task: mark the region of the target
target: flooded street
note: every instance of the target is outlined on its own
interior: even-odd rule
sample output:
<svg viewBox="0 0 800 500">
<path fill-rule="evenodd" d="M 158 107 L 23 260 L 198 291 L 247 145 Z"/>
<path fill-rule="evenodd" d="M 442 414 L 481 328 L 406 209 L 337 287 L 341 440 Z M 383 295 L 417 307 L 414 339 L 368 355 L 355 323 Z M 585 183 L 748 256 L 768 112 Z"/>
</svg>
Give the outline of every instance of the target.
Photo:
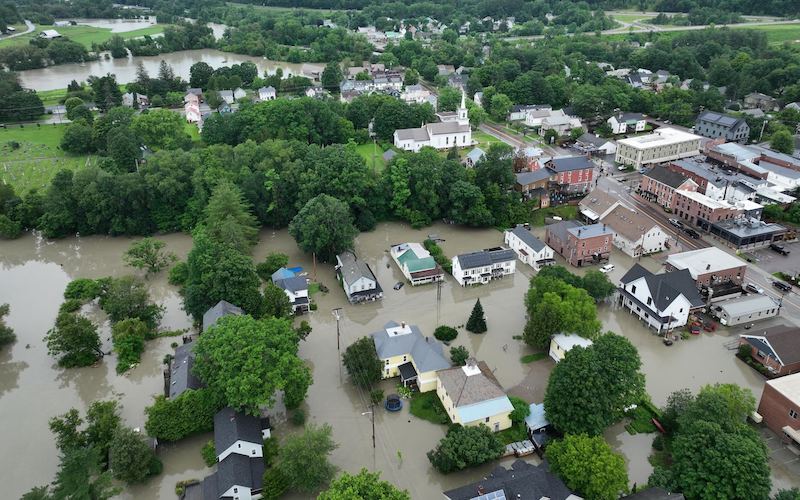
<svg viewBox="0 0 800 500">
<path fill-rule="evenodd" d="M 350 383 L 339 360 L 341 352 L 356 339 L 380 329 L 388 320 L 404 321 L 418 325 L 423 333 L 431 336 L 436 325 L 464 326 L 477 297 L 482 300 L 489 331 L 482 335 L 469 334 L 461 327 L 453 345 L 462 345 L 496 372 L 497 379 L 509 393 L 540 403 L 553 362 L 549 358 L 524 365 L 519 357 L 532 351 L 512 336 L 520 335 L 525 323 L 524 296 L 532 270 L 518 262 L 516 274 L 482 287 L 462 288 L 450 277 L 444 282 L 438 304 L 436 285 L 391 289 L 403 277 L 386 252 L 391 244 L 425 239 L 431 232 L 446 240 L 440 244 L 447 256 L 502 244 L 502 233 L 492 229 L 474 230 L 440 224 L 419 231 L 398 223 L 385 223 L 357 238 L 355 251 L 370 264 L 385 292 L 382 302 L 349 306 L 329 264 L 317 264 L 316 271 L 309 256 L 302 254 L 286 231 L 263 230 L 253 256 L 257 263 L 270 251 L 289 254 L 291 266 L 301 266 L 331 291 L 312 296 L 319 308 L 304 317 L 314 329 L 308 339 L 300 344 L 300 354 L 313 369 L 314 382 L 303 407 L 310 422 L 331 424 L 338 447 L 331 461 L 344 471 L 356 472 L 363 467 L 381 471 L 384 478 L 409 491 L 414 499 L 439 498 L 441 491 L 479 479 L 497 463 L 443 477 L 431 468 L 425 454 L 444 436 L 445 428 L 410 416 L 407 403 L 401 412 L 389 413 L 376 407 L 376 450 L 372 448 L 371 429 L 367 396 Z M 46 242 L 27 235 L 18 240 L 0 243 L 0 303 L 11 303 L 10 326 L 16 330 L 18 341 L 0 355 L 0 441 L 26 452 L 0 457 L 0 469 L 18 480 L 9 483 L 9 498 L 17 498 L 32 487 L 50 482 L 59 462 L 46 421 L 74 406 L 82 410 L 94 400 L 119 396 L 127 425 L 140 426 L 144 423 L 143 409 L 163 388 L 161 360 L 171 350 L 169 338 L 148 342 L 141 364 L 124 376 L 116 376 L 112 355 L 93 368 L 61 370 L 47 354 L 42 338 L 53 323 L 67 282 L 75 278 L 130 274 L 120 258 L 131 239 L 94 237 Z M 723 345 L 733 337 L 724 333 L 706 334 L 666 347 L 629 315 L 603 304 L 598 311 L 605 328 L 628 337 L 639 349 L 653 402 L 662 406 L 670 392 L 685 387 L 696 390 L 706 383 L 736 382 L 760 395 L 763 378 L 739 362 Z M 122 498 L 172 498 L 176 481 L 208 475 L 199 453 L 209 434 L 163 447 L 159 452 L 165 466 L 164 473 L 144 484 L 128 489 Z M 653 435 L 629 436 L 620 423 L 606 431 L 606 439 L 627 457 L 631 483 L 644 484 L 651 469 L 646 460 Z M 174 287 L 167 284 L 165 273 L 149 281 L 152 297 L 167 309 L 161 327 L 173 329 L 191 326 Z M 191 239 L 186 235 L 159 236 L 183 260 L 191 247 Z M 280 406 L 271 413 L 276 437 L 295 431 Z M 632 262 L 617 251 L 610 261 L 617 266 L 611 278 L 616 282 Z M 337 351 L 336 322 L 330 310 L 342 306 L 341 351 Z M 777 469 L 775 480 L 782 486 L 798 482 Z M 658 259 L 644 258 L 641 264 L 656 271 L 661 265 Z M 395 381 L 382 382 L 386 393 L 394 391 Z M 98 312 L 89 311 L 94 319 L 103 319 Z M 106 323 L 103 338 L 109 336 Z"/>
<path fill-rule="evenodd" d="M 324 64 L 304 63 L 292 63 L 268 60 L 263 58 L 229 53 L 213 49 L 196 49 L 162 54 L 155 56 L 142 56 L 113 59 L 100 58 L 99 60 L 81 63 L 62 64 L 39 69 L 26 70 L 17 72 L 22 86 L 29 89 L 40 91 L 65 88 L 73 80 L 80 82 L 84 81 L 91 75 L 100 76 L 110 73 L 115 74 L 119 85 L 135 81 L 138 63 L 141 62 L 151 76 L 157 75 L 160 63 L 163 59 L 172 67 L 176 75 L 188 81 L 190 67 L 197 62 L 205 62 L 214 68 L 247 62 L 253 62 L 259 69 L 259 74 L 274 74 L 277 69 L 281 68 L 285 76 L 302 75 L 303 67 L 312 68 L 321 72 L 324 68 Z M 215 33 L 224 32 L 224 26 L 218 25 L 215 29 Z"/>
</svg>

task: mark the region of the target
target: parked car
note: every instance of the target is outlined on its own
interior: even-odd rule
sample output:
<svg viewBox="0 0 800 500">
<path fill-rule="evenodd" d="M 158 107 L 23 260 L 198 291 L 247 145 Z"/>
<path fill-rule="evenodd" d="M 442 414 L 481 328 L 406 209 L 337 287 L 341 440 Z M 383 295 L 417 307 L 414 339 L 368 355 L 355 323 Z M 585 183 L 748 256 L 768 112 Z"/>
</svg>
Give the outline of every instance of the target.
<svg viewBox="0 0 800 500">
<path fill-rule="evenodd" d="M 683 225 L 681 221 L 675 218 L 670 218 L 668 220 L 670 224 L 677 228 L 683 228 Z"/>
<path fill-rule="evenodd" d="M 689 236 L 694 239 L 700 239 L 700 234 L 696 231 L 694 229 L 688 228 L 684 228 L 684 232 Z"/>
<path fill-rule="evenodd" d="M 747 283 L 744 288 L 748 292 L 760 294 L 764 294 L 764 289 L 752 283 Z"/>
<path fill-rule="evenodd" d="M 784 256 L 785 256 L 789 255 L 790 251 L 783 245 L 773 243 L 768 247 L 772 250 Z"/>
<path fill-rule="evenodd" d="M 780 291 L 784 293 L 791 291 L 792 287 L 788 284 L 784 282 L 780 281 L 773 281 L 773 286 Z"/>
<path fill-rule="evenodd" d="M 612 264 L 608 264 L 603 266 L 599 269 L 601 273 L 607 274 L 614 270 L 615 266 Z"/>
<path fill-rule="evenodd" d="M 400 290 L 404 285 L 404 283 L 402 282 L 398 282 L 394 285 L 393 289 L 396 290 Z"/>
</svg>

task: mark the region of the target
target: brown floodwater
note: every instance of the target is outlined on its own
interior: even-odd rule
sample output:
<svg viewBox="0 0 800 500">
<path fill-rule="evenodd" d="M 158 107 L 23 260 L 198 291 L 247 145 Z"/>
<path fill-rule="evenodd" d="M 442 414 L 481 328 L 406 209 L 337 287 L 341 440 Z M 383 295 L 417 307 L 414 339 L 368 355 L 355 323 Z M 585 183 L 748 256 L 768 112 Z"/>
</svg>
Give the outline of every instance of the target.
<svg viewBox="0 0 800 500">
<path fill-rule="evenodd" d="M 95 61 L 56 65 L 39 69 L 24 70 L 17 72 L 22 86 L 29 89 L 40 91 L 66 88 L 72 80 L 83 82 L 91 75 L 100 76 L 110 73 L 115 75 L 118 83 L 123 84 L 135 81 L 139 61 L 152 77 L 158 74 L 160 62 L 163 60 L 173 68 L 175 75 L 183 78 L 188 81 L 190 68 L 195 62 L 205 62 L 214 68 L 247 62 L 253 62 L 259 69 L 259 75 L 274 74 L 279 67 L 285 76 L 294 75 L 301 75 L 304 64 L 269 60 L 264 58 L 223 52 L 215 49 L 196 49 L 162 54 L 154 56 L 130 56 L 126 58 L 101 58 Z M 306 67 L 322 71 L 324 64 L 305 63 Z M 223 25 L 216 25 L 213 29 L 217 33 L 224 32 Z"/>
<path fill-rule="evenodd" d="M 446 240 L 441 245 L 447 256 L 502 244 L 502 233 L 492 229 L 474 230 L 439 224 L 417 231 L 404 224 L 386 223 L 356 238 L 356 253 L 370 264 L 386 293 L 382 302 L 349 306 L 329 264 L 316 263 L 301 253 L 286 231 L 263 230 L 253 258 L 260 260 L 269 252 L 287 252 L 292 266 L 301 266 L 331 291 L 313 295 L 319 309 L 305 316 L 314 330 L 300 346 L 300 354 L 313 369 L 314 380 L 304 406 L 309 422 L 330 424 L 339 447 L 330 458 L 340 469 L 356 473 L 361 467 L 381 471 L 384 478 L 409 491 L 414 499 L 436 498 L 447 489 L 480 479 L 494 464 L 446 476 L 433 471 L 425 455 L 444 434 L 446 428 L 410 417 L 407 407 L 395 414 L 376 408 L 376 450 L 372 446 L 368 398 L 349 383 L 340 362 L 333 309 L 342 306 L 341 351 L 358 338 L 380 329 L 389 320 L 414 322 L 429 336 L 437 325 L 463 326 L 477 298 L 482 300 L 489 330 L 483 335 L 470 334 L 461 327 L 453 345 L 464 345 L 479 359 L 486 361 L 509 393 L 540 403 L 553 362 L 548 359 L 524 365 L 518 359 L 531 351 L 512 336 L 521 334 L 525 321 L 523 299 L 532 270 L 519 264 L 517 274 L 478 288 L 462 288 L 452 279 L 445 280 L 438 303 L 436 285 L 391 289 L 403 277 L 391 262 L 387 250 L 392 243 L 424 240 L 431 232 Z M 66 285 L 73 278 L 129 274 L 120 257 L 132 240 L 125 238 L 86 237 L 50 242 L 28 235 L 18 240 L 0 243 L 0 303 L 11 303 L 10 323 L 20 339 L 0 356 L 0 441 L 25 452 L 0 457 L 0 471 L 16 480 L 7 482 L 11 499 L 51 479 L 59 464 L 46 421 L 74 406 L 82 410 L 94 400 L 117 397 L 122 401 L 125 421 L 132 426 L 144 425 L 143 409 L 162 389 L 161 360 L 171 349 L 171 338 L 149 342 L 140 365 L 121 377 L 114 372 L 114 356 L 108 356 L 96 367 L 67 370 L 59 369 L 47 354 L 42 338 L 53 323 Z M 656 404 L 662 404 L 671 391 L 685 387 L 695 390 L 707 383 L 736 382 L 760 394 L 763 379 L 736 361 L 724 345 L 732 336 L 721 333 L 701 336 L 667 348 L 630 316 L 603 304 L 598 312 L 606 328 L 625 335 L 637 346 L 643 360 L 648 390 Z M 208 434 L 163 447 L 159 452 L 165 466 L 164 474 L 126 491 L 124 498 L 172 498 L 176 481 L 202 477 L 208 473 L 199 454 Z M 653 435 L 629 436 L 619 424 L 606 431 L 607 440 L 627 457 L 631 483 L 644 484 L 651 470 L 646 461 Z M 177 293 L 163 275 L 149 280 L 152 296 L 166 308 L 163 328 L 182 328 L 190 326 Z M 186 234 L 160 236 L 172 251 L 184 258 L 192 243 Z M 272 411 L 276 437 L 297 430 L 286 421 L 286 412 L 278 403 Z M 610 261 L 617 266 L 611 278 L 617 280 L 631 264 L 630 259 L 616 251 Z M 799 483 L 774 463 L 774 481 L 782 486 Z M 644 258 L 642 264 L 656 271 L 661 265 L 660 259 Z M 90 306 L 85 312 L 98 321 L 106 319 Z M 395 389 L 392 380 L 381 383 L 387 393 Z M 104 338 L 108 336 L 107 321 L 103 326 Z"/>
</svg>

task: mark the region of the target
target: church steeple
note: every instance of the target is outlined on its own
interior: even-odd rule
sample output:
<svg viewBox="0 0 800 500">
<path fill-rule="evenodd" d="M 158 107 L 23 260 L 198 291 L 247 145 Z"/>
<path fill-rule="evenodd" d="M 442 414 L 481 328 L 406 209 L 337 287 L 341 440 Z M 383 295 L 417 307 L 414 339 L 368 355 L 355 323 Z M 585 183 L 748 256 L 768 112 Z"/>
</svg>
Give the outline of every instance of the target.
<svg viewBox="0 0 800 500">
<path fill-rule="evenodd" d="M 462 97 L 461 101 L 460 106 L 457 111 L 457 119 L 458 123 L 467 124 L 469 123 L 468 112 L 466 105 L 466 98 L 465 93 L 462 89 Z"/>
</svg>

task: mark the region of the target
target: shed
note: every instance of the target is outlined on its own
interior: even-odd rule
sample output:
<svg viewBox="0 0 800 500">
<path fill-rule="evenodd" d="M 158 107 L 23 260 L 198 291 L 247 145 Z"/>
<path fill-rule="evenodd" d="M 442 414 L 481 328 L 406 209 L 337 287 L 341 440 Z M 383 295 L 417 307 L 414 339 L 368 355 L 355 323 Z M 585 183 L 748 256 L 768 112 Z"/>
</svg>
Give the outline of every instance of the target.
<svg viewBox="0 0 800 500">
<path fill-rule="evenodd" d="M 543 403 L 531 403 L 529 407 L 530 409 L 530 414 L 525 420 L 526 428 L 532 433 L 547 428 L 550 424 L 546 417 Z"/>
</svg>

